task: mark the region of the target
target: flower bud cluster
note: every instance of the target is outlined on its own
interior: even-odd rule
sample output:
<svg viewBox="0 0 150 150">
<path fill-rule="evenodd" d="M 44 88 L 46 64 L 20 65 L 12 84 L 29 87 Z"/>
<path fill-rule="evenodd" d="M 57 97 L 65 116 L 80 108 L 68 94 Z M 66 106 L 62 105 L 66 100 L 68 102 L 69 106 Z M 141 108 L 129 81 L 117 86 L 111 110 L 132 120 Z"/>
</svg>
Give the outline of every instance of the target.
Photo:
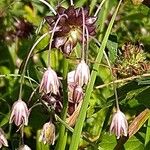
<svg viewBox="0 0 150 150">
<path fill-rule="evenodd" d="M 89 10 L 85 8 L 84 9 L 82 13 L 82 8 L 74 8 L 74 6 L 71 6 L 68 8 L 67 9 L 61 6 L 60 5 L 57 9 L 57 14 L 54 16 L 49 16 L 45 17 L 46 21 L 50 26 L 52 30 L 54 26 L 56 21 L 58 20 L 59 16 L 64 15 L 66 16 L 61 17 L 61 18 L 58 24 L 54 35 L 53 46 L 54 47 L 61 50 L 63 53 L 69 55 L 72 51 L 75 46 L 76 46 L 77 42 L 82 42 L 83 38 L 82 32 L 83 24 L 83 14 L 84 12 L 85 20 L 85 24 L 87 28 L 88 32 L 89 35 L 91 36 L 95 35 L 95 23 L 97 18 L 93 16 L 89 16 Z M 85 36 L 84 38 L 86 39 Z"/>
</svg>

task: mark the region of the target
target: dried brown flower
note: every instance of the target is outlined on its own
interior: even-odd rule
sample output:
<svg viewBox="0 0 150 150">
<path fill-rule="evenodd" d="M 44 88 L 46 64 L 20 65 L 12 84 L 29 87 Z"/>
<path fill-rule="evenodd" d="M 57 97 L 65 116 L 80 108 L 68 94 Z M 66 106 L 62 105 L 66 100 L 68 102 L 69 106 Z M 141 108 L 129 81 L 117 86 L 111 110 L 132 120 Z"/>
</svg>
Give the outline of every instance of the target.
<svg viewBox="0 0 150 150">
<path fill-rule="evenodd" d="M 39 138 L 40 143 L 42 141 L 45 145 L 46 143 L 54 145 L 55 139 L 55 127 L 53 123 L 52 122 L 48 122 L 43 125 L 43 130 L 42 128 L 41 134 Z"/>
</svg>

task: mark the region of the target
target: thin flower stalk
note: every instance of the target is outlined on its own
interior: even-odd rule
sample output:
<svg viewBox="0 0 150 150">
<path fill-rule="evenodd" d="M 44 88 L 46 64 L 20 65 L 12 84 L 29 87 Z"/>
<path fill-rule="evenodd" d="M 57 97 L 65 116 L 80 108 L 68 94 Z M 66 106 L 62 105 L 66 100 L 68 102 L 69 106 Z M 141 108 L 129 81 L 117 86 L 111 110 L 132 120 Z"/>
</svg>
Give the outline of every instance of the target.
<svg viewBox="0 0 150 150">
<path fill-rule="evenodd" d="M 62 17 L 67 17 L 67 15 L 65 14 L 61 15 L 60 15 L 55 24 L 52 31 L 49 44 L 48 58 L 48 66 L 50 66 L 50 53 L 52 45 L 52 43 L 55 31 L 56 31 L 57 26 L 59 22 Z"/>
<path fill-rule="evenodd" d="M 22 89 L 24 82 L 26 68 L 31 55 L 33 51 L 40 41 L 44 38 L 50 33 L 48 32 L 44 34 L 35 42 L 35 43 L 32 47 L 29 53 L 25 62 L 23 70 L 21 76 L 21 80 L 20 78 L 21 82 L 20 80 L 21 83 L 20 84 L 19 97 L 18 99 L 22 99 Z"/>
</svg>

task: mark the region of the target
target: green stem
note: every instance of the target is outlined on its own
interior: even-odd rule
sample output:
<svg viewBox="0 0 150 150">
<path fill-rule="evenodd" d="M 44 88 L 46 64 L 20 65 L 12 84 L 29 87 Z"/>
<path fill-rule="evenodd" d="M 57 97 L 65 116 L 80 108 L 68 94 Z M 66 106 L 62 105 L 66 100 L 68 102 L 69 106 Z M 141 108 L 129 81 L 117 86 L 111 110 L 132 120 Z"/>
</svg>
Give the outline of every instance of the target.
<svg viewBox="0 0 150 150">
<path fill-rule="evenodd" d="M 148 120 L 146 133 L 145 142 L 145 148 L 148 148 L 150 140 L 150 117 Z"/>
<path fill-rule="evenodd" d="M 97 75 L 97 71 L 99 66 L 100 65 L 95 63 L 93 67 L 89 84 L 88 83 L 85 95 L 83 102 L 78 119 L 77 120 L 77 121 L 72 138 L 71 143 L 69 149 L 70 150 L 77 150 L 78 148 L 79 143 L 82 130 L 83 125 L 86 117 L 86 112 L 88 107 L 90 96 L 91 98 L 91 93 L 92 93 L 95 81 Z M 110 33 L 118 11 L 121 4 L 122 0 L 120 0 L 115 12 L 114 15 L 113 15 L 108 27 L 106 33 L 102 42 L 102 44 L 99 50 L 99 52 L 96 59 L 97 62 L 101 62 L 101 60 L 103 56 L 103 52 L 106 46 L 108 38 Z"/>
<path fill-rule="evenodd" d="M 0 75 L 0 78 L 15 77 L 21 77 L 21 75 L 17 74 L 3 74 L 5 75 Z M 40 84 L 37 82 L 32 78 L 28 76 L 25 76 L 23 77 L 31 81 L 32 81 L 37 84 Z"/>
<path fill-rule="evenodd" d="M 66 119 L 67 112 L 68 108 L 68 96 L 67 81 L 68 65 L 68 60 L 65 58 L 64 57 L 63 64 L 63 106 L 62 115 L 61 117 L 64 122 Z M 66 139 L 65 138 L 68 138 L 66 137 L 64 138 L 64 136 L 68 136 L 67 135 L 65 132 L 65 128 L 66 129 L 64 125 L 62 124 L 61 124 L 59 132 L 59 137 L 58 142 L 56 146 L 56 150 L 64 150 L 65 148 L 66 143 Z"/>
<path fill-rule="evenodd" d="M 62 15 L 60 15 L 55 24 L 52 31 L 49 43 L 48 57 L 48 68 L 50 65 L 50 53 L 52 45 L 53 38 L 56 30 L 56 28 L 61 18 L 65 16 L 66 17 L 68 16 L 65 14 Z"/>
<path fill-rule="evenodd" d="M 101 8 L 105 1 L 106 0 L 102 0 L 101 4 L 98 6 L 98 8 L 95 13 L 94 16 L 95 18 L 97 16 Z"/>
<path fill-rule="evenodd" d="M 19 99 L 23 98 L 22 97 L 22 90 L 24 82 L 25 75 L 25 71 L 27 66 L 27 64 L 32 53 L 35 48 L 40 41 L 49 34 L 49 32 L 44 34 L 35 42 L 35 43 L 32 47 L 29 53 L 28 54 L 27 58 L 25 62 L 23 70 L 21 76 L 21 81 L 19 95 Z"/>
<path fill-rule="evenodd" d="M 49 7 L 49 8 L 53 13 L 55 16 L 57 13 L 51 5 L 45 0 L 38 0 L 40 1 Z"/>
<path fill-rule="evenodd" d="M 98 24 L 100 28 L 99 31 L 100 29 L 100 34 L 98 38 L 98 39 L 101 43 L 104 33 L 103 35 L 105 25 L 105 21 L 107 18 L 107 16 L 110 10 L 108 9 L 109 7 L 109 0 L 107 0 L 105 3 L 105 0 L 102 2 L 104 3 L 100 2 L 102 3 L 100 4 L 104 4 L 104 6 L 101 11 L 103 11 L 99 14 L 102 16 L 98 17 L 101 19 L 96 22 L 100 23 Z"/>
</svg>

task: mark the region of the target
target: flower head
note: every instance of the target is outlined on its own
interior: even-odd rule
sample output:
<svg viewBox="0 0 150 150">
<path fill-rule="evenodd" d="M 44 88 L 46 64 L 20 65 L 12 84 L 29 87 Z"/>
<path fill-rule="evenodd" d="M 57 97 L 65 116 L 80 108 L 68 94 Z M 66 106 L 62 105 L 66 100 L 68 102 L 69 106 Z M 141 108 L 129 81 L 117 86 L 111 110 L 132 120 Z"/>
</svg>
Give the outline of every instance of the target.
<svg viewBox="0 0 150 150">
<path fill-rule="evenodd" d="M 128 130 L 128 124 L 124 114 L 119 110 L 113 115 L 113 116 L 110 128 L 110 132 L 114 133 L 117 137 L 118 140 L 122 135 L 127 136 Z"/>
<path fill-rule="evenodd" d="M 40 143 L 42 140 L 45 145 L 46 143 L 54 145 L 55 139 L 55 127 L 53 123 L 51 122 L 47 122 L 49 123 L 45 123 L 43 126 L 43 130 L 42 128 L 41 134 L 39 138 L 39 139 Z"/>
<path fill-rule="evenodd" d="M 40 84 L 39 92 L 43 92 L 44 94 L 53 93 L 57 95 L 59 92 L 60 83 L 58 79 L 57 75 L 55 71 L 49 67 L 45 72 L 43 76 L 42 80 Z"/>
<path fill-rule="evenodd" d="M 54 26 L 56 21 L 57 21 L 61 14 L 62 15 L 66 15 L 62 17 L 61 18 L 57 26 L 57 30 L 55 31 L 53 45 L 56 49 L 57 48 L 61 49 L 63 53 L 67 54 L 67 55 L 71 53 L 73 48 L 76 46 L 77 42 L 81 42 L 83 38 L 82 32 L 83 24 L 83 14 L 84 12 L 85 20 L 85 26 L 87 27 L 88 33 L 91 36 L 95 35 L 95 27 L 96 17 L 90 16 L 89 17 L 89 13 L 88 9 L 84 8 L 83 12 L 81 8 L 74 8 L 74 6 L 71 6 L 67 9 L 63 7 L 59 6 L 57 9 L 57 14 L 54 16 L 48 16 L 47 15 L 46 20 L 52 29 L 53 29 Z"/>
<path fill-rule="evenodd" d="M 3 145 L 7 147 L 8 147 L 8 143 L 6 138 L 5 135 L 4 130 L 3 132 L 2 128 L 0 128 L 0 147 L 1 149 Z"/>
<path fill-rule="evenodd" d="M 14 123 L 17 125 L 15 126 L 20 126 L 22 124 L 27 125 L 28 123 L 29 111 L 25 102 L 21 100 L 17 100 L 14 104 L 13 103 L 12 110 L 10 118 L 10 121 L 8 122 L 12 123 L 14 120 Z"/>
<path fill-rule="evenodd" d="M 85 84 L 87 84 L 90 76 L 90 71 L 88 65 L 84 62 L 86 61 L 82 60 L 81 61 L 78 65 L 75 72 L 74 79 L 74 80 L 76 84 L 81 86 L 81 87 Z"/>
<path fill-rule="evenodd" d="M 26 145 L 21 145 L 18 150 L 31 150 L 31 148 Z"/>
</svg>

